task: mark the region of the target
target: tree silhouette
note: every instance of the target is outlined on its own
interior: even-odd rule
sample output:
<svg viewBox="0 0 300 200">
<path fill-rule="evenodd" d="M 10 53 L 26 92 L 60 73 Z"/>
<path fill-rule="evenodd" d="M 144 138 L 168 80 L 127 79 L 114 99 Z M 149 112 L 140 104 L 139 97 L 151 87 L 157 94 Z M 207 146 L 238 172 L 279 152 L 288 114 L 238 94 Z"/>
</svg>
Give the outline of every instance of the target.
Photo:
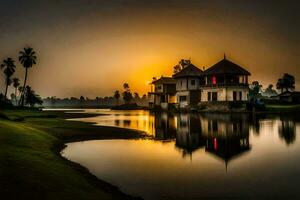
<svg viewBox="0 0 300 200">
<path fill-rule="evenodd" d="M 128 83 L 124 83 L 123 85 L 124 91 L 122 95 L 123 95 L 123 100 L 124 100 L 126 104 L 130 103 L 130 101 L 131 101 L 133 97 L 131 92 L 130 91 L 129 85 Z"/>
<path fill-rule="evenodd" d="M 82 104 L 85 100 L 86 99 L 82 96 L 81 95 L 79 99 Z"/>
<path fill-rule="evenodd" d="M 277 89 L 281 90 L 281 93 L 283 93 L 284 88 L 287 91 L 291 90 L 292 92 L 295 88 L 295 80 L 294 76 L 293 76 L 289 74 L 285 73 L 282 78 L 278 79 L 277 83 L 276 85 Z"/>
<path fill-rule="evenodd" d="M 129 89 L 129 84 L 128 83 L 124 83 L 123 86 L 123 87 L 125 91 L 129 91 L 130 87 Z"/>
<path fill-rule="evenodd" d="M 173 73 L 175 74 L 179 72 L 187 66 L 191 64 L 191 60 L 190 59 L 186 60 L 187 59 L 181 59 L 178 64 L 173 67 Z"/>
<path fill-rule="evenodd" d="M 252 86 L 250 87 L 249 94 L 250 98 L 255 99 L 257 99 L 259 96 L 262 86 L 263 85 L 260 85 L 258 81 L 254 81 L 253 83 L 252 81 Z"/>
<path fill-rule="evenodd" d="M 134 98 L 136 99 L 140 99 L 140 97 L 138 93 L 136 91 L 134 94 Z"/>
<path fill-rule="evenodd" d="M 273 84 L 269 84 L 269 85 L 265 90 L 263 94 L 265 95 L 263 96 L 271 97 L 272 96 L 276 96 L 277 94 L 276 90 L 273 89 Z"/>
<path fill-rule="evenodd" d="M 16 66 L 15 67 L 14 60 L 11 58 L 6 58 L 8 59 L 4 59 L 1 65 L 0 65 L 3 70 L 4 74 L 5 74 L 5 78 L 6 86 L 4 98 L 5 100 L 7 99 L 7 95 L 8 87 L 12 82 L 11 80 L 11 76 L 14 74 Z"/>
<path fill-rule="evenodd" d="M 36 52 L 32 49 L 34 48 L 29 47 L 28 48 L 24 48 L 23 50 L 19 52 L 19 60 L 21 64 L 22 64 L 25 69 L 25 76 L 24 81 L 23 88 L 26 88 L 27 79 L 28 75 L 28 69 L 32 67 L 32 66 L 36 64 L 37 57 L 36 56 Z M 21 105 L 24 106 L 24 90 L 22 91 L 21 100 Z"/>
<path fill-rule="evenodd" d="M 15 88 L 15 97 L 14 95 L 16 104 L 17 106 L 17 92 L 18 88 L 20 85 L 20 80 L 18 78 L 14 78 L 12 79 L 13 83 L 13 87 Z"/>
<path fill-rule="evenodd" d="M 22 95 L 23 91 L 23 86 L 19 86 L 18 89 L 19 95 Z"/>
<path fill-rule="evenodd" d="M 34 90 L 32 90 L 30 86 L 26 86 L 25 90 L 24 94 L 25 92 L 25 101 L 26 105 L 30 105 L 30 107 L 34 107 L 36 105 L 34 104 L 38 104 L 41 105 L 43 102 L 40 97 L 40 96 L 36 94 Z"/>
<path fill-rule="evenodd" d="M 118 104 L 119 104 L 119 102 L 120 96 L 121 96 L 119 91 L 117 89 L 114 94 L 114 98 L 116 99 Z"/>
</svg>

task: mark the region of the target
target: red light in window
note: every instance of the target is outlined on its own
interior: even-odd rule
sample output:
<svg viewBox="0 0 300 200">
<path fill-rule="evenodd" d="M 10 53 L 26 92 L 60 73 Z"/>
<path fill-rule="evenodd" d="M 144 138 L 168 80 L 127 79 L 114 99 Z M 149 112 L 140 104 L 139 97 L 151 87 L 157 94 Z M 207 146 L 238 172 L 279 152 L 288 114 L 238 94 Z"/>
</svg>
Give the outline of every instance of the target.
<svg viewBox="0 0 300 200">
<path fill-rule="evenodd" d="M 214 138 L 213 140 L 214 150 L 217 150 L 218 148 L 217 138 Z"/>
<path fill-rule="evenodd" d="M 215 76 L 213 76 L 212 79 L 212 84 L 215 84 L 213 85 L 217 84 L 217 80 Z"/>
</svg>

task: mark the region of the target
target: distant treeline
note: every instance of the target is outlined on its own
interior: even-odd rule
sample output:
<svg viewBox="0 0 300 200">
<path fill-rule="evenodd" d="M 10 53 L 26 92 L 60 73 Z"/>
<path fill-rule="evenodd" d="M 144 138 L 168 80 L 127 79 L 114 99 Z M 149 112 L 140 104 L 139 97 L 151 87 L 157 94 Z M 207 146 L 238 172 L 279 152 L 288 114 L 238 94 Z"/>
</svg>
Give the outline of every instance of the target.
<svg viewBox="0 0 300 200">
<path fill-rule="evenodd" d="M 82 96 L 78 98 L 74 97 L 66 98 L 48 97 L 44 99 L 43 100 L 43 106 L 47 108 L 56 108 L 54 107 L 61 108 L 82 108 L 80 107 L 89 108 L 111 108 L 109 107 L 120 105 L 125 103 L 125 101 L 124 100 L 120 98 L 118 99 L 114 97 L 110 96 L 104 97 L 97 97 L 94 99 L 90 99 Z M 142 95 L 144 96 L 140 97 L 137 95 L 132 98 L 130 102 L 135 103 L 140 106 L 148 106 L 148 99 L 146 95 Z"/>
</svg>

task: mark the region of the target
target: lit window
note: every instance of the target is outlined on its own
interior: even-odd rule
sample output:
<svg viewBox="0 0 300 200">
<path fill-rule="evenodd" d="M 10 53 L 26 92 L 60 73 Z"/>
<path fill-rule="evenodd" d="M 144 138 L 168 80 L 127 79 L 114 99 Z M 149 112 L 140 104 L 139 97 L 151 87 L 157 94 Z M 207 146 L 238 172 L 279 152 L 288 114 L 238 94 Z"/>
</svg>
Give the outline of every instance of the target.
<svg viewBox="0 0 300 200">
<path fill-rule="evenodd" d="M 215 152 L 217 149 L 218 151 L 218 143 L 217 138 L 215 138 L 213 140 L 213 144 Z"/>
<path fill-rule="evenodd" d="M 213 76 L 212 79 L 212 83 L 213 85 L 217 84 L 217 80 L 215 76 Z"/>
</svg>

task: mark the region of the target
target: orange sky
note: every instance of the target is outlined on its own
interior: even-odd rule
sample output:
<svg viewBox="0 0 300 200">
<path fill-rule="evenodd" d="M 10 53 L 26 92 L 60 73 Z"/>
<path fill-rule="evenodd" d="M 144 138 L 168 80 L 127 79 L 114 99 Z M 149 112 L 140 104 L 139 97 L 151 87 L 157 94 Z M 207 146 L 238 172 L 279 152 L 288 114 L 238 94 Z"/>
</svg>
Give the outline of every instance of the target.
<svg viewBox="0 0 300 200">
<path fill-rule="evenodd" d="M 210 66 L 222 59 L 224 51 L 229 59 L 244 67 L 252 73 L 251 80 L 258 80 L 265 85 L 272 83 L 276 85 L 276 81 L 285 71 L 296 76 L 296 83 L 300 76 L 299 59 L 299 40 L 297 36 L 299 29 L 294 23 L 295 17 L 288 14 L 294 9 L 292 5 L 276 5 L 272 7 L 262 3 L 245 4 L 241 3 L 227 4 L 205 1 L 184 3 L 183 1 L 171 1 L 167 3 L 140 1 L 130 1 L 126 4 L 121 1 L 98 1 L 88 0 L 89 4 L 83 4 L 87 1 L 76 0 L 71 4 L 61 2 L 54 4 L 52 0 L 35 4 L 30 13 L 26 12 L 27 4 L 15 4 L 7 1 L 6 7 L 0 9 L 15 9 L 18 14 L 7 18 L 0 22 L 1 26 L 9 24 L 4 32 L 0 33 L 0 52 L 1 58 L 8 56 L 16 58 L 18 50 L 26 45 L 32 46 L 38 53 L 38 65 L 31 69 L 29 75 L 29 84 L 42 96 L 54 96 L 63 97 L 84 95 L 90 97 L 112 95 L 114 90 L 121 89 L 124 82 L 128 82 L 134 92 L 145 93 L 151 88 L 145 84 L 151 80 L 153 76 L 172 75 L 172 67 L 182 58 L 190 58 L 197 67 Z M 16 75 L 21 77 L 23 70 L 19 65 Z M 0 89 L 2 92 L 4 87 L 2 84 Z"/>
</svg>

